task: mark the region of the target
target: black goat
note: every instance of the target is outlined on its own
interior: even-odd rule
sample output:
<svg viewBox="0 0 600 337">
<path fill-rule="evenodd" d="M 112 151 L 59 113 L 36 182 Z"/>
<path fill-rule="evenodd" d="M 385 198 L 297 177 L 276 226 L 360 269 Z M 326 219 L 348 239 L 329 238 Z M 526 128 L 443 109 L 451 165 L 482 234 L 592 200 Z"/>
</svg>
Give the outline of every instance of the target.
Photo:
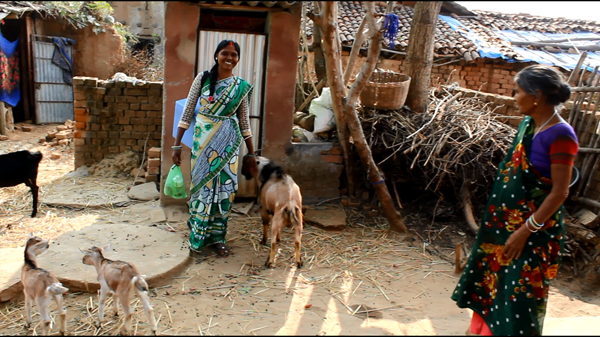
<svg viewBox="0 0 600 337">
<path fill-rule="evenodd" d="M 40 152 L 30 152 L 26 150 L 22 150 L 16 152 L 0 155 L 0 187 L 11 187 L 23 183 L 30 188 L 33 196 L 33 209 L 31 217 L 35 217 L 37 213 L 38 195 L 39 188 L 36 183 L 39 164 L 43 157 Z"/>
</svg>

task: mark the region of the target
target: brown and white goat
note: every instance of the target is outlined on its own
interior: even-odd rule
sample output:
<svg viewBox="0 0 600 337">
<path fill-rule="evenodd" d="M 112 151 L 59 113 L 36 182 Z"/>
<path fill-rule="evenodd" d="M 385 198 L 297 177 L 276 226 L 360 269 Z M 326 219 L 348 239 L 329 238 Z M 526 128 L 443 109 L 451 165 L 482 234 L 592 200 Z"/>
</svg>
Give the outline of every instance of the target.
<svg viewBox="0 0 600 337">
<path fill-rule="evenodd" d="M 43 335 L 49 335 L 51 330 L 51 320 L 49 312 L 49 306 L 53 298 L 56 301 L 60 316 L 60 331 L 61 335 L 65 335 L 66 325 L 66 311 L 63 307 L 63 294 L 68 291 L 51 272 L 38 267 L 36 260 L 36 256 L 47 250 L 49 246 L 49 240 L 43 240 L 36 236 L 30 236 L 26 243 L 24 257 L 25 264 L 22 268 L 21 277 L 25 300 L 26 322 L 26 328 L 30 328 L 32 320 L 31 313 L 33 302 L 35 300 L 43 325 Z"/>
<path fill-rule="evenodd" d="M 133 264 L 128 262 L 118 260 L 114 261 L 104 257 L 104 250 L 111 248 L 110 244 L 103 248 L 94 246 L 88 250 L 80 250 L 85 254 L 82 260 L 85 265 L 93 265 L 96 269 L 98 276 L 97 278 L 101 286 L 98 313 L 98 318 L 97 327 L 100 327 L 104 316 L 105 299 L 110 292 L 113 296 L 114 310 L 114 315 L 118 316 L 118 300 L 120 300 L 125 315 L 125 319 L 121 334 L 128 335 L 131 330 L 132 312 L 130 306 L 130 299 L 131 293 L 135 290 L 139 295 L 150 324 L 153 334 L 156 335 L 157 326 L 153 313 L 153 309 L 150 303 L 148 286 L 145 278 Z"/>
<path fill-rule="evenodd" d="M 293 227 L 295 235 L 295 262 L 298 268 L 302 267 L 303 263 L 301 255 L 301 242 L 303 226 L 303 218 L 302 197 L 299 186 L 295 183 L 291 176 L 285 173 L 282 167 L 277 165 L 267 158 L 258 156 L 256 158 L 258 170 L 256 177 L 258 181 L 261 210 L 261 216 L 263 223 L 263 235 L 262 244 L 267 245 L 269 234 L 270 217 L 273 216 L 270 232 L 271 238 L 271 246 L 269 255 L 265 264 L 266 267 L 273 267 L 277 248 L 277 243 L 280 242 L 280 233 L 284 226 Z M 252 174 L 247 167 L 242 167 L 242 174 L 249 180 L 253 178 Z"/>
</svg>

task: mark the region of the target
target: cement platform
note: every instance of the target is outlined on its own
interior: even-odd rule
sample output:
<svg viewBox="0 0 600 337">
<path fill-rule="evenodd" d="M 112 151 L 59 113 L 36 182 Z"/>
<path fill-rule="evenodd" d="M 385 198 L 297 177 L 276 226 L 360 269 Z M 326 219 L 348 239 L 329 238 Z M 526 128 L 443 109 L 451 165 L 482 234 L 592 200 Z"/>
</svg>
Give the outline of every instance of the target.
<svg viewBox="0 0 600 337">
<path fill-rule="evenodd" d="M 146 275 L 146 279 L 150 287 L 155 287 L 165 283 L 182 270 L 190 259 L 189 252 L 182 239 L 180 233 L 173 233 L 148 225 L 114 224 L 95 224 L 80 230 L 67 233 L 50 242 L 49 249 L 38 257 L 38 265 L 42 268 L 52 271 L 70 292 L 87 292 L 94 293 L 100 288 L 94 267 L 82 263 L 83 254 L 78 248 L 87 249 L 93 246 L 103 247 L 110 242 L 112 248 L 105 252 L 105 257 L 114 260 L 123 260 L 135 264 L 142 274 Z M 23 262 L 24 248 L 0 248 L 0 302 L 8 301 L 22 295 L 22 286 L 20 280 L 21 269 Z"/>
</svg>

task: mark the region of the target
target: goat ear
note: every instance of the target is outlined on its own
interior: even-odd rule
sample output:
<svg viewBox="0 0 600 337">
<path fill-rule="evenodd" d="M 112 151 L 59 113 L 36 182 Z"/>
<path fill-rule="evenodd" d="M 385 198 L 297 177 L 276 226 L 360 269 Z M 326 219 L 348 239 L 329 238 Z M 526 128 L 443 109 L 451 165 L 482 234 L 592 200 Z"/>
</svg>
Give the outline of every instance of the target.
<svg viewBox="0 0 600 337">
<path fill-rule="evenodd" d="M 91 253 L 90 251 L 86 250 L 82 250 L 79 248 L 78 248 L 80 252 L 86 255 L 90 255 Z"/>
</svg>

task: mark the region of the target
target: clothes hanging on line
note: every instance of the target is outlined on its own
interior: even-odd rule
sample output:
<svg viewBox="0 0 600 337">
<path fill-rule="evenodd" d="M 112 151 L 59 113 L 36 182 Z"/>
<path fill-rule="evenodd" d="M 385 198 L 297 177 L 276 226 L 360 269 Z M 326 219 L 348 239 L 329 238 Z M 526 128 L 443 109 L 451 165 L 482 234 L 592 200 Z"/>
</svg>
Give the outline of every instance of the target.
<svg viewBox="0 0 600 337">
<path fill-rule="evenodd" d="M 6 39 L 0 31 L 0 101 L 4 102 L 13 107 L 17 105 L 20 100 L 21 96 L 20 82 L 19 55 L 18 51 L 19 39 L 11 42 Z"/>
</svg>

